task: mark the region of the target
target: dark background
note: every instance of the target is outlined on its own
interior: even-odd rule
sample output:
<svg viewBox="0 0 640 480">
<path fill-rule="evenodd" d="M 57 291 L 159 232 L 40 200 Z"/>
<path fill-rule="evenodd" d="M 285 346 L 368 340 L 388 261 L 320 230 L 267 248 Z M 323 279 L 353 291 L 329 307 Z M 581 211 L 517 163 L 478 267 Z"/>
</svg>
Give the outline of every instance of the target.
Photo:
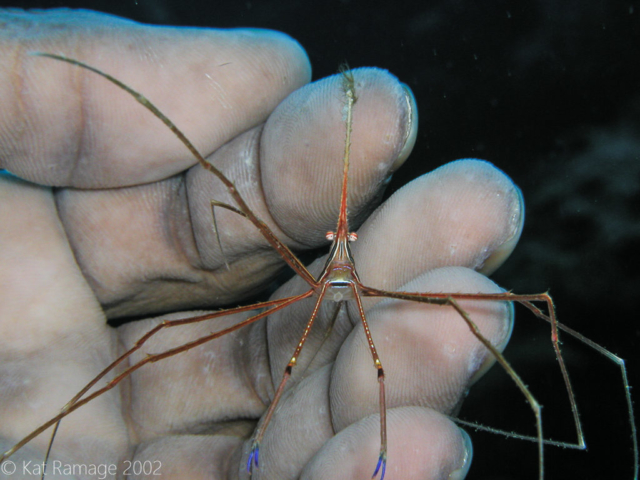
<svg viewBox="0 0 640 480">
<path fill-rule="evenodd" d="M 628 360 L 631 385 L 640 385 L 638 309 L 640 240 L 640 3 L 636 1 L 487 0 L 480 2 L 452 0 L 412 2 L 318 1 L 214 1 L 207 7 L 202 1 L 184 0 L 70 1 L 27 1 L 1 5 L 29 8 L 73 7 L 100 10 L 148 23 L 216 27 L 250 26 L 277 29 L 294 37 L 308 50 L 316 79 L 334 73 L 345 60 L 351 67 L 376 66 L 388 69 L 413 89 L 420 109 L 420 132 L 414 153 L 392 182 L 390 191 L 445 162 L 467 156 L 490 160 L 510 175 L 523 190 L 528 211 L 523 237 L 509 263 L 493 276 L 499 284 L 520 294 L 550 290 L 556 302 L 560 320 Z M 564 335 L 564 350 L 575 387 L 589 448 L 588 453 L 546 448 L 546 479 L 632 479 L 633 460 L 623 385 L 616 365 Z M 546 437 L 573 440 L 568 404 L 550 345 L 548 326 L 519 309 L 514 339 L 505 353 L 544 407 Z M 460 416 L 509 430 L 533 433 L 533 415 L 522 397 L 497 367 L 473 391 Z M 536 445 L 473 432 L 475 455 L 469 480 L 537 479 Z"/>
</svg>

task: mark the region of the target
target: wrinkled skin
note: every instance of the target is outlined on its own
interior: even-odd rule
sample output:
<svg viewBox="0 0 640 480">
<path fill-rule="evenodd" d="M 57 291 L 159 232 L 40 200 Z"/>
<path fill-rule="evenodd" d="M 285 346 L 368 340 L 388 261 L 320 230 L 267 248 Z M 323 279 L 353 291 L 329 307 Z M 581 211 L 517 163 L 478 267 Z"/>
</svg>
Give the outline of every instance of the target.
<svg viewBox="0 0 640 480">
<path fill-rule="evenodd" d="M 199 167 L 192 156 L 159 121 L 127 95 L 95 74 L 53 60 L 27 55 L 34 51 L 61 53 L 96 66 L 145 94 L 233 181 L 250 206 L 288 246 L 299 251 L 327 244 L 324 233 L 335 228 L 344 148 L 343 104 L 338 76 L 310 83 L 310 66 L 304 50 L 288 36 L 268 31 L 184 29 L 146 26 L 100 14 L 62 10 L 35 14 L 1 11 L 0 56 L 0 166 L 13 174 L 0 176 L 0 406 L 2 451 L 58 412 L 80 388 L 157 323 L 236 303 L 272 282 L 284 264 L 250 223 L 232 212 L 215 209 L 221 245 L 213 232 L 210 199 L 233 203 L 220 181 Z M 360 236 L 352 249 L 362 283 L 379 288 L 410 291 L 501 292 L 483 275 L 497 268 L 514 246 L 521 228 L 523 213 L 520 195 L 509 179 L 486 162 L 457 161 L 412 182 L 367 217 L 389 177 L 409 154 L 417 119 L 410 93 L 392 75 L 377 69 L 357 70 L 349 209 Z M 205 345 L 145 367 L 63 421 L 51 455 L 65 463 L 108 465 L 145 459 L 166 478 L 244 478 L 251 435 L 269 404 L 314 303 L 311 299 Z M 364 305 L 386 374 L 389 439 L 388 480 L 462 478 L 471 460 L 469 438 L 447 418 L 491 360 L 452 309 L 369 299 Z M 335 304 L 328 304 L 321 313 L 262 445 L 258 478 L 370 478 L 379 450 L 378 383 L 359 319 L 351 307 L 340 309 L 331 325 Z M 191 326 L 164 330 L 132 357 L 131 362 L 246 319 L 249 314 L 237 314 Z M 500 349 L 507 341 L 511 323 L 509 307 L 500 304 L 462 302 L 483 333 Z M 41 461 L 50 436 L 43 434 L 10 459 Z M 273 294 L 283 296 L 303 292 L 305 283 L 295 277 Z M 114 329 L 106 323 L 132 317 L 139 319 Z M 316 275 L 324 265 L 321 258 L 309 268 Z"/>
</svg>

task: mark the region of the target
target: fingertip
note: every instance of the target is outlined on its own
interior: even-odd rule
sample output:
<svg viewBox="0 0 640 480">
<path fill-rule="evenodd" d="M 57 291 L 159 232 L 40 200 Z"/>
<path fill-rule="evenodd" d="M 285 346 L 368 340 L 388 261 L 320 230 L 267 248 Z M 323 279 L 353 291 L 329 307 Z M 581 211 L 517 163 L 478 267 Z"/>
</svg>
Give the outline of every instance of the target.
<svg viewBox="0 0 640 480">
<path fill-rule="evenodd" d="M 519 240 L 523 230 L 525 218 L 525 207 L 524 198 L 521 190 L 514 184 L 514 192 L 517 197 L 517 202 L 511 202 L 512 207 L 511 220 L 511 233 L 503 243 L 497 247 L 485 261 L 484 264 L 478 271 L 486 275 L 490 275 L 498 269 L 509 257 L 514 250 Z"/>
<path fill-rule="evenodd" d="M 339 207 L 345 145 L 346 125 L 344 111 L 345 104 L 341 76 L 338 74 L 313 83 L 293 93 L 278 107 L 265 126 L 261 143 L 261 166 L 263 186 L 271 214 L 280 227 L 288 236 L 304 245 L 317 246 L 325 241 L 325 232 L 334 228 Z M 351 142 L 348 199 L 350 218 L 354 225 L 361 221 L 366 205 L 376 197 L 392 172 L 405 158 L 412 146 L 416 124 L 415 107 L 408 92 L 392 74 L 379 68 L 359 68 L 352 70 L 355 80 L 357 101 L 354 106 Z"/>
<path fill-rule="evenodd" d="M 298 87 L 307 84 L 311 79 L 312 67 L 306 51 L 302 45 L 295 39 L 286 33 L 274 30 L 258 28 L 238 28 L 232 30 L 240 35 L 244 35 L 255 38 L 257 42 L 271 45 L 274 52 L 277 52 L 279 59 L 269 58 L 268 62 L 280 61 L 281 65 L 280 69 L 283 75 L 283 81 L 289 81 Z"/>
<path fill-rule="evenodd" d="M 358 232 L 361 240 L 353 249 L 356 256 L 363 259 L 358 265 L 360 276 L 368 285 L 385 289 L 395 289 L 426 270 L 451 265 L 464 266 L 486 274 L 496 269 L 511 253 L 521 233 L 524 215 L 522 196 L 509 177 L 488 162 L 475 159 L 463 159 L 445 165 L 413 181 L 396 192 L 371 216 Z"/>
<path fill-rule="evenodd" d="M 464 480 L 466 477 L 470 469 L 473 457 L 473 445 L 470 437 L 468 433 L 462 429 L 459 429 L 463 444 L 462 451 L 459 457 L 459 466 L 452 471 L 449 475 L 448 480 Z"/>
<path fill-rule="evenodd" d="M 469 389 L 470 380 L 479 376 L 493 364 L 493 356 L 471 331 L 464 317 L 451 307 L 399 300 L 384 299 L 367 310 L 367 320 L 377 351 L 385 369 L 386 401 L 388 407 L 416 404 L 429 407 L 441 412 L 451 412 Z M 355 329 L 346 340 L 337 357 L 332 375 L 331 390 L 332 422 L 338 430 L 364 416 L 378 410 L 378 384 L 371 362 L 369 346 L 361 330 Z M 502 292 L 491 280 L 472 270 L 459 267 L 448 267 L 430 271 L 400 287 L 401 292 L 472 292 L 497 293 Z M 510 315 L 507 302 L 492 302 L 476 300 L 458 300 L 459 305 L 488 342 L 502 349 L 510 333 L 512 322 L 504 319 Z"/>
<path fill-rule="evenodd" d="M 484 259 L 475 269 L 485 275 L 490 275 L 503 264 L 513 251 L 521 235 L 525 219 L 524 200 L 521 190 L 516 186 L 508 175 L 491 163 L 483 159 L 471 158 L 464 158 L 452 162 L 438 169 L 464 172 L 467 182 L 472 182 L 485 187 L 484 196 L 488 198 L 494 197 L 495 208 L 502 208 L 500 222 L 495 223 L 500 230 L 500 236 L 491 247 Z"/>
<path fill-rule="evenodd" d="M 419 479 L 427 479 L 439 480 L 448 476 L 453 480 L 462 480 L 470 463 L 470 444 L 463 433 L 449 419 L 428 409 L 417 407 L 403 407 L 387 411 L 388 429 L 388 446 L 386 470 L 386 478 Z M 337 479 L 370 478 L 378 462 L 380 447 L 380 430 L 379 415 L 375 414 L 365 418 L 347 427 L 326 443 L 305 468 L 300 478 L 305 480 L 330 478 Z"/>
<path fill-rule="evenodd" d="M 407 126 L 405 130 L 405 134 L 404 143 L 398 157 L 392 165 L 390 171 L 394 172 L 402 166 L 411 153 L 416 143 L 418 130 L 418 110 L 415 97 L 409 86 L 403 83 L 402 87 L 405 93 L 406 108 L 408 113 L 407 117 Z"/>
</svg>

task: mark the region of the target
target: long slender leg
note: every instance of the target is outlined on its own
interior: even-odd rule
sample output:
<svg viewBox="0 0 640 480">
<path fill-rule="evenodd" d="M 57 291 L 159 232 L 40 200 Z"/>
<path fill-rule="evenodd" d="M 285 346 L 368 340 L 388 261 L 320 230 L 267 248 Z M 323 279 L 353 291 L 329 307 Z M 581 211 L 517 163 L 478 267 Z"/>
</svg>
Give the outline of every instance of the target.
<svg viewBox="0 0 640 480">
<path fill-rule="evenodd" d="M 624 360 L 615 355 L 600 345 L 565 325 L 557 321 L 554 304 L 548 293 L 529 295 L 512 294 L 508 292 L 504 294 L 493 294 L 504 296 L 503 300 L 515 301 L 523 305 L 539 318 L 548 322 L 551 326 L 551 338 L 556 357 L 558 361 L 570 402 L 578 442 L 574 444 L 563 442 L 543 441 L 548 444 L 554 444 L 565 447 L 586 449 L 586 444 L 578 411 L 577 404 L 566 366 L 560 350 L 560 344 L 558 330 L 563 331 L 590 347 L 619 366 L 624 389 L 632 443 L 634 462 L 634 479 L 638 480 L 639 464 L 639 458 L 637 432 L 634 412 L 629 383 Z M 547 305 L 547 315 L 531 302 L 543 302 Z M 456 298 L 478 298 L 471 294 L 467 295 L 461 294 L 451 294 Z M 491 294 L 480 294 L 484 297 L 491 297 Z"/>
<path fill-rule="evenodd" d="M 544 462 L 543 449 L 544 445 L 542 429 L 541 407 L 519 376 L 504 357 L 479 330 L 468 314 L 458 303 L 459 299 L 506 301 L 513 300 L 506 294 L 427 294 L 403 292 L 389 292 L 362 286 L 362 293 L 366 296 L 381 296 L 425 303 L 452 307 L 466 323 L 472 333 L 492 354 L 516 384 L 527 400 L 534 413 L 536 421 L 539 467 L 539 480 L 544 480 Z"/>
<path fill-rule="evenodd" d="M 525 306 L 540 318 L 552 324 L 555 323 L 559 329 L 565 332 L 596 351 L 619 366 L 624 388 L 630 426 L 634 460 L 634 480 L 638 480 L 639 468 L 639 458 L 638 447 L 637 430 L 635 422 L 635 417 L 631 395 L 631 387 L 629 383 L 628 378 L 625 361 L 605 348 L 576 331 L 552 318 L 546 315 L 534 305 L 528 301 L 521 301 L 521 304 Z M 582 443 L 583 448 L 587 447 Z"/>
<path fill-rule="evenodd" d="M 463 310 L 455 299 L 450 298 L 448 302 L 459 314 L 467 324 L 476 338 L 489 350 L 516 384 L 526 398 L 532 409 L 535 415 L 538 441 L 539 471 L 539 480 L 543 480 L 544 476 L 544 447 L 542 427 L 541 407 L 517 373 L 510 365 L 500 351 L 495 348 L 488 339 L 483 336 L 479 330 L 476 324 L 472 321 L 467 312 Z"/>
<path fill-rule="evenodd" d="M 15 445 L 0 456 L 0 464 L 27 443 L 53 425 L 57 424 L 67 415 L 116 386 L 121 381 L 133 372 L 148 363 L 153 363 L 191 349 L 239 329 L 286 307 L 313 294 L 314 290 L 309 290 L 303 294 L 223 311 L 192 318 L 168 321 L 159 324 L 138 340 L 134 346 L 109 365 L 71 400 L 65 406 L 60 413 L 32 432 Z M 270 306 L 271 308 L 253 316 L 235 325 L 217 332 L 201 337 L 193 341 L 157 354 L 149 354 L 145 358 L 130 366 L 103 387 L 83 398 L 87 391 L 125 359 L 142 346 L 145 342 L 159 331 L 165 328 L 194 323 L 209 319 L 240 312 L 249 311 Z"/>
<path fill-rule="evenodd" d="M 551 297 L 547 294 L 521 295 L 513 294 L 507 292 L 503 294 L 480 294 L 476 297 L 472 295 L 462 294 L 451 294 L 452 298 L 461 299 L 471 298 L 483 300 L 491 299 L 492 296 L 504 296 L 503 300 L 514 301 L 520 303 L 531 311 L 538 317 L 548 322 L 551 326 L 551 340 L 560 369 L 570 403 L 577 440 L 576 444 L 571 444 L 579 449 L 586 450 L 586 445 L 585 441 L 574 392 L 560 347 L 560 343 L 558 330 L 559 326 L 555 312 L 555 307 Z M 545 302 L 547 307 L 548 315 L 546 315 L 532 303 L 533 301 Z"/>
<path fill-rule="evenodd" d="M 559 330 L 563 331 L 590 347 L 619 366 L 624 388 L 632 443 L 634 463 L 634 480 L 638 480 L 639 466 L 639 455 L 637 433 L 635 418 L 628 377 L 624 360 L 615 355 L 600 345 L 565 325 L 557 321 L 554 304 L 550 296 L 546 293 L 530 295 L 514 294 L 509 292 L 493 294 L 434 293 L 426 294 L 411 292 L 388 292 L 364 286 L 362 290 L 365 296 L 386 297 L 440 305 L 449 304 L 446 299 L 465 300 L 506 301 L 520 303 L 538 317 L 551 325 L 551 340 L 561 371 L 569 399 L 577 438 L 576 443 L 560 442 L 541 438 L 540 434 L 535 438 L 508 432 L 504 432 L 487 426 L 468 424 L 476 428 L 517 438 L 536 441 L 539 445 L 539 451 L 542 444 L 546 444 L 584 450 L 586 446 L 581 422 L 579 416 L 576 399 L 560 347 Z M 546 314 L 532 302 L 545 302 L 549 314 Z M 509 370 L 505 368 L 511 377 L 515 379 Z M 498 360 L 502 357 L 494 354 Z M 468 320 L 462 313 L 463 319 Z"/>
<path fill-rule="evenodd" d="M 65 412 L 81 398 L 100 380 L 136 351 L 153 336 L 165 328 L 175 327 L 176 326 L 197 323 L 215 318 L 237 313 L 265 308 L 275 307 L 289 299 L 286 298 L 262 302 L 242 307 L 231 309 L 223 310 L 209 314 L 183 319 L 162 322 L 148 332 L 135 343 L 133 347 L 124 353 L 102 371 L 81 390 L 62 408 L 61 413 Z M 54 441 L 62 419 L 60 419 L 55 424 L 43 462 L 43 477 L 46 470 L 52 447 Z M 0 462 L 5 458 L 0 456 Z M 7 454 L 5 451 L 5 455 L 10 455 L 14 452 Z"/>
<path fill-rule="evenodd" d="M 508 301 L 516 301 L 531 310 L 536 316 L 545 320 L 551 325 L 551 340 L 554 350 L 561 372 L 570 403 L 577 440 L 575 446 L 579 449 L 585 449 L 586 445 L 585 441 L 574 392 L 560 347 L 560 343 L 558 330 L 559 324 L 555 312 L 555 307 L 551 297 L 547 294 L 523 295 L 517 295 L 508 293 L 496 295 L 506 295 Z M 534 301 L 546 302 L 548 315 L 546 315 L 532 303 Z M 458 299 L 463 298 L 463 296 L 454 294 L 453 297 Z"/>
<path fill-rule="evenodd" d="M 386 413 L 385 384 L 384 383 L 385 377 L 384 370 L 375 346 L 364 311 L 361 299 L 354 284 L 353 288 L 360 318 L 374 363 L 374 366 L 377 370 L 377 376 L 379 384 L 380 429 L 381 445 L 377 465 L 371 478 L 374 479 L 380 471 L 380 480 L 383 480 L 386 472 L 387 458 L 387 436 Z"/>
<path fill-rule="evenodd" d="M 247 469 L 250 478 L 253 473 L 253 467 L 259 468 L 259 447 L 267 427 L 271 420 L 277 406 L 284 391 L 285 386 L 291 375 L 293 367 L 296 366 L 298 358 L 307 339 L 325 295 L 327 284 L 324 283 L 316 301 L 314 308 L 296 348 L 284 371 L 283 376 L 280 382 L 273 399 L 262 422 L 257 429 L 252 442 L 251 451 L 247 463 Z"/>
</svg>

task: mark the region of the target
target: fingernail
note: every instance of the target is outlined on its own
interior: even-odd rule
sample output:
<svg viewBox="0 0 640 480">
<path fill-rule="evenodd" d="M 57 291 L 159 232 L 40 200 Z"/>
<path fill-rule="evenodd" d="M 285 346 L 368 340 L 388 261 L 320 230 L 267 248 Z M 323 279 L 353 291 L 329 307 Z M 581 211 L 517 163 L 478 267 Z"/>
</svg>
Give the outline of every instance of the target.
<svg viewBox="0 0 640 480">
<path fill-rule="evenodd" d="M 524 199 L 520 189 L 514 186 L 515 191 L 517 196 L 517 200 L 512 209 L 512 216 L 510 222 L 512 229 L 511 234 L 504 243 L 497 247 L 484 263 L 482 267 L 478 271 L 485 275 L 489 275 L 495 271 L 510 255 L 513 251 L 521 235 L 524 223 L 525 215 Z"/>
<path fill-rule="evenodd" d="M 513 302 L 505 302 L 508 309 L 505 321 L 504 333 L 499 343 L 495 343 L 494 346 L 499 352 L 503 352 L 511 337 L 513 330 L 515 310 Z M 487 352 L 486 358 L 472 377 L 469 383 L 470 386 L 476 382 L 492 367 L 496 360 L 493 354 Z"/>
<path fill-rule="evenodd" d="M 416 142 L 418 127 L 418 113 L 415 98 L 410 88 L 406 84 L 402 84 L 406 105 L 405 107 L 407 112 L 407 121 L 403 146 L 398 157 L 391 166 L 391 172 L 395 171 L 403 164 L 410 154 Z"/>
<path fill-rule="evenodd" d="M 471 440 L 469 436 L 466 431 L 460 429 L 461 436 L 463 437 L 464 451 L 463 459 L 462 464 L 459 468 L 455 470 L 450 473 L 448 479 L 451 480 L 462 480 L 466 477 L 469 470 L 472 462 L 473 452 L 473 448 Z"/>
</svg>

